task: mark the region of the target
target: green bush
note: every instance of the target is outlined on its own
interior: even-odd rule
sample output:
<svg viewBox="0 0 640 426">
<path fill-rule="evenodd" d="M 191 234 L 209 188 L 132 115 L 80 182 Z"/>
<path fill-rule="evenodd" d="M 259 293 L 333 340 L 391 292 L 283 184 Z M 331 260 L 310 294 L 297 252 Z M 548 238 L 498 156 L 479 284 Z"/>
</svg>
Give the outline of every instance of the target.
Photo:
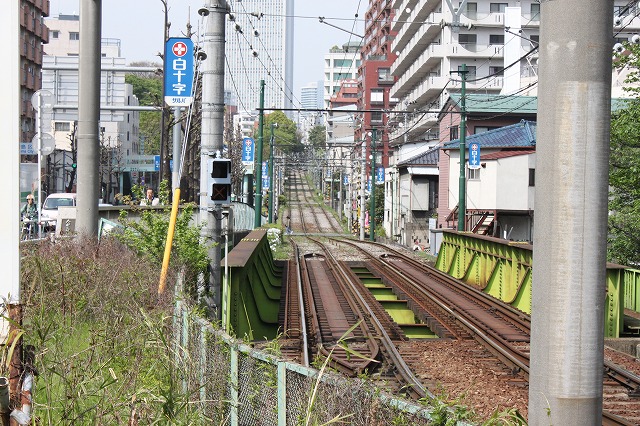
<svg viewBox="0 0 640 426">
<path fill-rule="evenodd" d="M 107 237 L 100 241 L 85 239 L 60 241 L 53 244 L 46 242 L 22 251 L 21 269 L 23 288 L 24 344 L 35 347 L 34 367 L 37 372 L 33 409 L 39 425 L 69 425 L 126 424 L 134 417 L 142 424 L 197 424 L 196 415 L 189 410 L 187 395 L 181 395 L 181 385 L 174 375 L 183 368 L 171 344 L 173 294 L 170 287 L 162 296 L 157 293 L 159 269 L 156 263 L 138 256 L 115 239 Z M 175 276 L 170 269 L 168 283 L 175 283 Z"/>
</svg>

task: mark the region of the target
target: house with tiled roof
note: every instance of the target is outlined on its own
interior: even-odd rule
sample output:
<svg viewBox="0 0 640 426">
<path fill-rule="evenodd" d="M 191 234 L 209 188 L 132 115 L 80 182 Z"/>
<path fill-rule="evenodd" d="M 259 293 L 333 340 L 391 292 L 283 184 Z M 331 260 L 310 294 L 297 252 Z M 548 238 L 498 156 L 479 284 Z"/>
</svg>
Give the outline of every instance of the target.
<svg viewBox="0 0 640 426">
<path fill-rule="evenodd" d="M 386 235 L 394 235 L 396 241 L 411 247 L 416 240 L 423 245 L 427 244 L 429 237 L 429 219 L 435 215 L 438 204 L 438 182 L 439 178 L 438 161 L 440 151 L 439 147 L 419 146 L 413 147 L 417 154 L 411 155 L 412 146 L 405 146 L 405 158 L 398 161 L 393 169 L 396 175 L 386 181 L 385 196 L 385 213 L 386 217 L 384 223 Z"/>
<path fill-rule="evenodd" d="M 467 162 L 466 173 L 466 198 L 465 231 L 520 241 L 532 241 L 535 182 L 535 170 L 536 122 L 523 120 L 515 124 L 467 136 L 465 154 L 468 160 L 469 147 L 473 145 L 480 159 L 475 161 L 476 169 Z M 460 153 L 460 139 L 445 143 L 440 150 L 440 164 L 447 163 L 447 187 L 441 193 L 446 195 L 447 212 L 438 216 L 438 227 L 457 229 L 459 197 Z M 440 169 L 441 182 L 445 180 Z"/>
</svg>

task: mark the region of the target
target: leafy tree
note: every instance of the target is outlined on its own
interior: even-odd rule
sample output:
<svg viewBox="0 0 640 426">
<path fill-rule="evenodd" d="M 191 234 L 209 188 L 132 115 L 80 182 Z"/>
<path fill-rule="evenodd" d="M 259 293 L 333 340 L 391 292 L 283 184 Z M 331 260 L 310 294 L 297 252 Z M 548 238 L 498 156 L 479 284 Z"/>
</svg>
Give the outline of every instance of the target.
<svg viewBox="0 0 640 426">
<path fill-rule="evenodd" d="M 609 181 L 610 185 L 609 212 L 608 258 L 612 261 L 625 264 L 637 265 L 640 260 L 640 125 L 640 101 L 638 97 L 640 90 L 637 84 L 640 80 L 640 47 L 636 45 L 626 45 L 627 51 L 617 56 L 614 66 L 620 70 L 627 66 L 630 72 L 624 83 L 628 85 L 624 88 L 633 98 L 625 103 L 625 108 L 618 110 L 612 114 L 611 124 Z"/>
<path fill-rule="evenodd" d="M 263 136 L 263 159 L 267 159 L 269 155 L 269 146 L 271 135 L 271 123 L 277 123 L 278 127 L 274 129 L 275 137 L 275 147 L 286 153 L 297 152 L 301 152 L 305 149 L 301 142 L 301 138 L 297 130 L 297 126 L 295 122 L 287 117 L 282 111 L 275 111 L 265 117 L 264 121 Z M 257 141 L 257 132 L 254 139 Z"/>
<path fill-rule="evenodd" d="M 322 150 L 325 148 L 326 140 L 326 130 L 325 126 L 314 126 L 309 132 L 309 138 L 308 136 L 309 144 L 312 146 L 314 150 Z"/>
<path fill-rule="evenodd" d="M 155 75 L 147 76 L 142 76 L 134 74 L 128 74 L 125 78 L 126 83 L 133 85 L 133 93 L 138 98 L 140 105 L 145 106 L 159 105 L 162 101 L 162 81 L 160 77 Z M 139 131 L 140 137 L 144 142 L 145 155 L 156 155 L 160 153 L 161 118 L 161 114 L 155 111 L 142 111 L 140 114 L 140 127 Z"/>
</svg>

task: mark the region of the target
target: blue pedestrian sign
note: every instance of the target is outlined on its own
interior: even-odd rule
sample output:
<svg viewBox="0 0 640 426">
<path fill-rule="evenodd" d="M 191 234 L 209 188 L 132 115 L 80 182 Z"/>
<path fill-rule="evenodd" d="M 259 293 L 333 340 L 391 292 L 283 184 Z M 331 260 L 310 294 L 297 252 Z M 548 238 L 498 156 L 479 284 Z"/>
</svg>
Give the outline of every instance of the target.
<svg viewBox="0 0 640 426">
<path fill-rule="evenodd" d="M 254 160 L 255 152 L 255 144 L 253 138 L 245 137 L 243 139 L 242 162 L 245 165 L 249 165 L 253 164 Z"/>
<path fill-rule="evenodd" d="M 268 175 L 262 177 L 262 189 L 268 190 L 270 186 L 270 178 Z"/>
<path fill-rule="evenodd" d="M 345 174 L 343 177 L 343 183 L 344 185 L 348 185 L 349 183 L 349 176 Z"/>
<path fill-rule="evenodd" d="M 376 184 L 380 184 L 384 183 L 385 177 L 385 172 L 384 167 L 381 166 L 376 169 Z"/>
<path fill-rule="evenodd" d="M 159 171 L 160 169 L 160 155 L 155 155 L 154 158 L 154 171 Z"/>
<path fill-rule="evenodd" d="M 477 143 L 470 143 L 469 146 L 469 169 L 477 169 L 481 167 L 480 160 L 480 145 Z"/>
<path fill-rule="evenodd" d="M 368 176 L 367 179 L 366 190 L 369 192 L 371 192 L 371 176 Z"/>
<path fill-rule="evenodd" d="M 164 97 L 165 103 L 169 106 L 189 106 L 192 101 L 192 91 L 194 71 L 194 52 L 192 39 L 186 38 L 171 38 L 166 41 L 165 48 L 164 77 Z"/>
</svg>

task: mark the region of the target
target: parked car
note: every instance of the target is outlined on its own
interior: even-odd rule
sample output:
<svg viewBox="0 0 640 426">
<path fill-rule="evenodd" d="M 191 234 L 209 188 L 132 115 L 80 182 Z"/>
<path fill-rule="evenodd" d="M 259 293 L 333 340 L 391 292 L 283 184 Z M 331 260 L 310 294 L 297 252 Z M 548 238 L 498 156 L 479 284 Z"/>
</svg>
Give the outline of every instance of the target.
<svg viewBox="0 0 640 426">
<path fill-rule="evenodd" d="M 49 230 L 55 229 L 58 217 L 58 207 L 67 207 L 76 206 L 76 193 L 55 193 L 49 195 L 45 200 L 41 212 L 42 221 Z"/>
</svg>

